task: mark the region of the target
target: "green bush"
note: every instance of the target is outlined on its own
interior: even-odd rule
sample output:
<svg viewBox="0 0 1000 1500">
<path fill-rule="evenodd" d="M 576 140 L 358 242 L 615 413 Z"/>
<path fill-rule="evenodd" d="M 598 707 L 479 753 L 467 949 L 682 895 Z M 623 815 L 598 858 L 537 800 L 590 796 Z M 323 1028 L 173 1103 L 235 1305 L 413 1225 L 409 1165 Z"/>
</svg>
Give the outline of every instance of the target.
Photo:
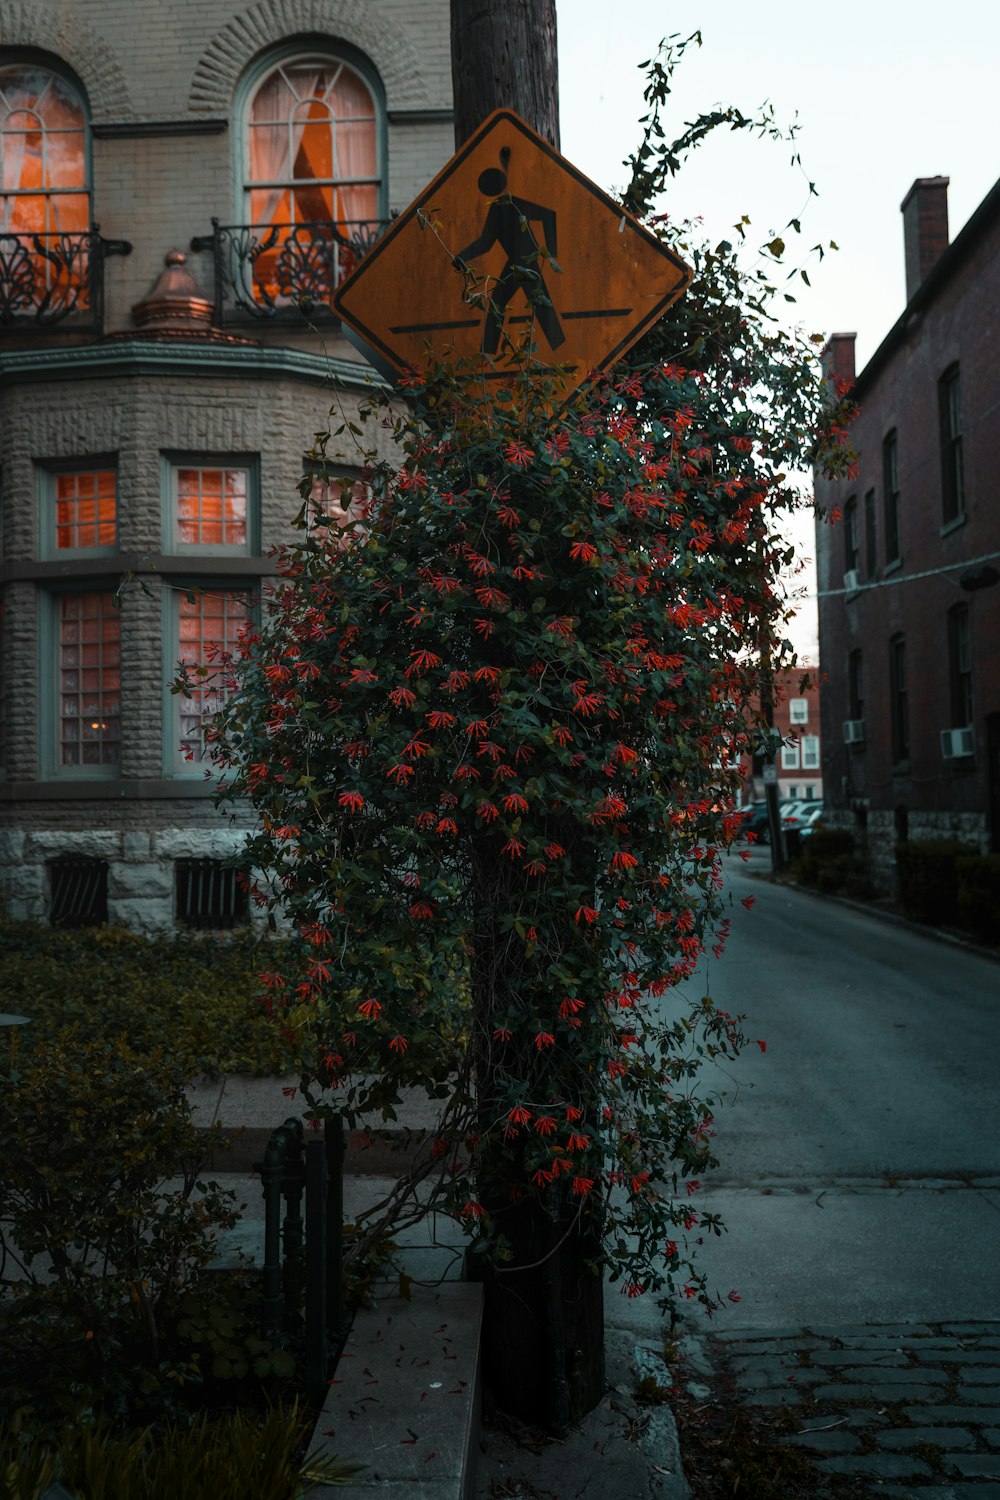
<svg viewBox="0 0 1000 1500">
<path fill-rule="evenodd" d="M 41 924 L 0 922 L 0 1009 L 30 1016 L 32 1024 L 23 1030 L 22 1047 L 44 1054 L 55 1035 L 72 1025 L 81 1041 L 125 1037 L 136 1052 L 163 1047 L 185 1073 L 272 1072 L 298 1067 L 277 1022 L 267 1014 L 260 1000 L 259 972 L 272 961 L 272 949 L 246 933 L 224 942 L 181 934 L 150 939 L 115 928 L 57 931 Z"/>
<path fill-rule="evenodd" d="M 855 848 L 855 836 L 850 830 L 819 828 L 802 842 L 801 852 L 791 869 L 797 881 L 826 894 L 842 894 L 854 899 L 869 899 L 875 892 L 866 860 Z"/>
<path fill-rule="evenodd" d="M 296 1500 L 315 1485 L 345 1485 L 358 1473 L 358 1465 L 301 1454 L 307 1431 L 301 1415 L 294 1406 L 288 1412 L 274 1408 L 261 1417 L 240 1412 L 214 1417 L 204 1416 L 189 1425 L 168 1425 L 121 1436 L 101 1425 L 84 1424 L 62 1430 L 52 1439 L 34 1434 L 17 1421 L 0 1428 L 0 1468 L 7 1500 L 40 1500 L 49 1484 L 58 1479 L 77 1500 L 238 1500 Z"/>
<path fill-rule="evenodd" d="M 6 1373 L 6 1405 L 65 1411 L 100 1402 L 112 1410 L 157 1394 L 165 1377 L 178 1381 L 201 1374 L 189 1358 L 186 1371 L 166 1368 L 166 1343 L 177 1300 L 209 1264 L 219 1230 L 234 1221 L 233 1195 L 199 1180 L 199 1164 L 221 1141 L 221 1132 L 196 1129 L 184 1091 L 184 1075 L 159 1053 L 140 1055 L 121 1040 L 111 1044 L 66 1032 L 44 1047 L 0 1065 L 0 1360 Z"/>
<path fill-rule="evenodd" d="M 795 877 L 804 884 L 822 889 L 837 888 L 839 881 L 836 874 L 840 867 L 837 862 L 852 857 L 854 850 L 854 835 L 848 830 L 819 828 L 801 842 L 800 854 L 794 864 Z M 831 886 L 831 867 L 834 872 L 834 880 Z"/>
<path fill-rule="evenodd" d="M 981 941 L 989 944 L 1000 945 L 1000 854 L 985 855 L 969 855 L 957 857 L 955 866 L 958 886 L 956 906 L 960 925 Z"/>
<path fill-rule="evenodd" d="M 931 839 L 927 840 L 908 840 L 897 844 L 896 855 L 899 899 L 905 914 L 915 920 L 936 925 L 957 925 L 959 921 L 956 863 L 958 859 L 977 853 L 976 849 L 955 839 Z"/>
<path fill-rule="evenodd" d="M 176 1321 L 172 1329 L 177 1347 L 177 1360 L 188 1368 L 194 1367 L 213 1383 L 222 1398 L 245 1398 L 243 1383 L 292 1378 L 297 1371 L 293 1354 L 260 1336 L 262 1289 L 260 1270 L 214 1272 L 183 1292 L 176 1303 Z"/>
</svg>

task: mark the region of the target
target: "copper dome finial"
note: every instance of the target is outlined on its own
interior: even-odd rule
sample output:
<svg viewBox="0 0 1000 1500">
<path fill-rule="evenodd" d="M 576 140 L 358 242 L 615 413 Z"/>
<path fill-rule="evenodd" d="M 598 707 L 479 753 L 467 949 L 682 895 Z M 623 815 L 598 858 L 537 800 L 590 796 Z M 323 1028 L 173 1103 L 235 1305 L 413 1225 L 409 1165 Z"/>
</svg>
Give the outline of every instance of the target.
<svg viewBox="0 0 1000 1500">
<path fill-rule="evenodd" d="M 148 296 L 133 306 L 132 315 L 136 325 L 148 331 L 183 330 L 205 332 L 211 329 L 214 308 L 212 304 L 204 295 L 187 266 L 187 255 L 179 249 L 172 249 L 165 257 L 165 268 L 159 275 Z"/>
</svg>

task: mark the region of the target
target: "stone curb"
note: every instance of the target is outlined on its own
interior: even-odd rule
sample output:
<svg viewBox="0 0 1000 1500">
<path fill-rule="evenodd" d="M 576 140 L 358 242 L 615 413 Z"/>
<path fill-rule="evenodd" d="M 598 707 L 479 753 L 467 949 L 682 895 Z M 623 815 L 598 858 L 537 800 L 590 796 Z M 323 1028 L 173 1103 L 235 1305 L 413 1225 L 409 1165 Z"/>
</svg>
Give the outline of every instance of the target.
<svg viewBox="0 0 1000 1500">
<path fill-rule="evenodd" d="M 310 1491 L 311 1500 L 363 1500 L 381 1494 L 392 1500 L 472 1500 L 480 1413 L 479 1343 L 482 1312 L 482 1288 L 475 1284 L 454 1282 L 432 1289 L 415 1290 L 411 1300 L 381 1295 L 375 1307 L 358 1311 L 314 1432 L 310 1452 L 366 1465 L 356 1481 L 341 1487 L 318 1486 Z"/>
<path fill-rule="evenodd" d="M 345 1133 L 344 1175 L 399 1177 L 428 1139 L 427 1131 L 402 1127 L 397 1129 L 357 1130 Z M 273 1128 L 245 1125 L 232 1127 L 230 1139 L 225 1146 L 208 1154 L 203 1168 L 204 1172 L 247 1173 L 255 1171 L 255 1163 L 262 1159 Z M 276 1118 L 275 1127 L 282 1122 Z"/>
</svg>

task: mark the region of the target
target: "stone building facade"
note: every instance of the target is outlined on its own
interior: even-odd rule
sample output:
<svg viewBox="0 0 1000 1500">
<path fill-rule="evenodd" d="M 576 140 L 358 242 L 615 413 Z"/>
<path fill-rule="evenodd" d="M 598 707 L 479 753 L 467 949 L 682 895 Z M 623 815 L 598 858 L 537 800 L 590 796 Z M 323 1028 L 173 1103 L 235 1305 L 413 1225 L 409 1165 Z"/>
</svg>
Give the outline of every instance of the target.
<svg viewBox="0 0 1000 1500">
<path fill-rule="evenodd" d="M 329 307 L 335 287 L 385 225 L 452 154 L 448 0 L 176 0 L 168 7 L 123 0 L 75 0 L 72 6 L 0 0 L 0 481 L 2 485 L 2 736 L 0 740 L 0 891 L 10 916 L 68 923 L 105 920 L 147 931 L 225 924 L 243 916 L 243 899 L 225 862 L 239 847 L 241 831 L 212 807 L 199 715 L 213 703 L 211 681 L 192 699 L 169 692 L 180 657 L 193 661 L 230 642 L 273 567 L 269 549 L 290 535 L 315 434 L 354 420 L 373 375 L 342 335 Z M 327 457 L 337 483 L 352 483 L 363 447 L 386 442 L 380 427 L 331 441 Z"/>
<path fill-rule="evenodd" d="M 817 482 L 816 495 L 827 516 L 817 525 L 820 655 L 823 665 L 823 765 L 826 802 L 839 822 L 863 832 L 876 877 L 891 887 L 897 841 L 955 835 L 982 850 L 1000 850 L 1000 514 L 995 456 L 1000 430 L 1000 183 L 995 186 L 954 241 L 948 243 L 947 178 L 925 178 L 914 183 L 903 204 L 908 305 L 863 371 L 854 374 L 854 334 L 834 334 L 826 350 L 829 377 L 851 390 L 859 408 L 851 433 L 860 460 L 857 476 L 834 484 Z"/>
</svg>

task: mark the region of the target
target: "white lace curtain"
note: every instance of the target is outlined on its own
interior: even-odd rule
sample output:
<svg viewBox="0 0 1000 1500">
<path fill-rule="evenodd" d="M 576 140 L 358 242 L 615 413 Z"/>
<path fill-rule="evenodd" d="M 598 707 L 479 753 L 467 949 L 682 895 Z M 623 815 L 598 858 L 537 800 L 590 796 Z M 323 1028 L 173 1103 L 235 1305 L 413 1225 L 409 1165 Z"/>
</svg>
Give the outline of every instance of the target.
<svg viewBox="0 0 1000 1500">
<path fill-rule="evenodd" d="M 378 215 L 377 121 L 373 98 L 361 78 L 343 63 L 324 60 L 306 60 L 278 67 L 263 82 L 252 99 L 249 123 L 249 176 L 246 202 L 252 224 L 260 225 L 284 223 L 373 221 Z"/>
<path fill-rule="evenodd" d="M 8 232 L 35 233 L 82 230 L 89 225 L 84 109 L 68 82 L 38 65 L 15 64 L 0 68 L 0 228 Z"/>
</svg>

